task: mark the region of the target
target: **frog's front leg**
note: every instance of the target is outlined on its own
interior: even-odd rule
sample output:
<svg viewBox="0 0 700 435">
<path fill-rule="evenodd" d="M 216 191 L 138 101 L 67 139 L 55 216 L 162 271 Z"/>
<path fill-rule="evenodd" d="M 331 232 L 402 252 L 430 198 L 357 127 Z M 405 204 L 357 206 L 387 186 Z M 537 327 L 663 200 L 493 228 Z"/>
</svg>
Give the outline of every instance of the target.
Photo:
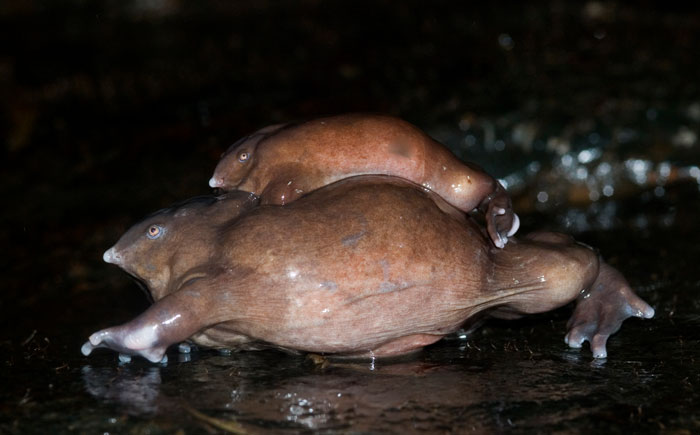
<svg viewBox="0 0 700 435">
<path fill-rule="evenodd" d="M 206 279 L 200 279 L 173 293 L 156 302 L 143 313 L 129 322 L 93 333 L 81 348 L 82 353 L 87 356 L 96 348 L 109 348 L 122 354 L 142 356 L 152 362 L 160 362 L 169 346 L 183 341 L 199 331 L 224 320 L 213 303 L 213 298 L 204 296 L 209 284 Z"/>
<path fill-rule="evenodd" d="M 594 358 L 607 358 L 606 344 L 608 337 L 618 331 L 623 321 L 629 317 L 652 318 L 655 310 L 635 294 L 621 273 L 612 267 L 601 261 L 598 275 L 591 288 L 580 295 L 577 300 L 575 310 L 567 325 L 568 331 L 564 341 L 572 348 L 580 348 L 584 341 L 589 341 Z"/>
</svg>

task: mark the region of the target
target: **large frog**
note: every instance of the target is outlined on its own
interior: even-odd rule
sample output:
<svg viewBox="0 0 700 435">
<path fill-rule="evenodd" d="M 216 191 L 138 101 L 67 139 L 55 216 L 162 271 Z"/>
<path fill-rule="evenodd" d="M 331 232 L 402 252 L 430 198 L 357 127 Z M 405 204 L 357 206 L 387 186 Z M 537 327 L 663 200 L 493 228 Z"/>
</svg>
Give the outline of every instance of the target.
<svg viewBox="0 0 700 435">
<path fill-rule="evenodd" d="M 594 357 L 606 357 L 606 340 L 628 316 L 651 318 L 655 310 L 636 296 L 621 274 L 605 263 L 588 247 L 563 234 L 540 232 L 511 240 L 502 250 L 494 247 L 480 226 L 432 192 L 396 177 L 353 177 L 325 187 L 285 206 L 258 205 L 255 198 L 241 192 L 188 202 L 154 214 L 130 228 L 103 258 L 145 282 L 156 303 L 130 322 L 93 333 L 81 349 L 87 356 L 96 347 L 108 347 L 121 353 L 141 355 L 153 362 L 160 361 L 169 345 L 188 339 L 207 347 L 255 347 L 258 343 L 299 351 L 350 356 L 390 356 L 408 353 L 426 346 L 459 329 L 469 319 L 479 315 L 509 318 L 551 310 L 576 300 L 576 306 L 565 341 L 576 348 L 589 340 Z"/>
</svg>

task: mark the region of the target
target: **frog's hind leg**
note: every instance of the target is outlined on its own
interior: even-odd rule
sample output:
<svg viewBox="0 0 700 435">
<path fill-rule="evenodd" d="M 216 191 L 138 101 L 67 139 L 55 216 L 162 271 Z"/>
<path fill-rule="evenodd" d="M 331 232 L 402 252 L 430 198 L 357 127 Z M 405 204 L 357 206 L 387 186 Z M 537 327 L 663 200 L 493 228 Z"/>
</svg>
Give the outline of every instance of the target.
<svg viewBox="0 0 700 435">
<path fill-rule="evenodd" d="M 654 317 L 654 309 L 635 294 L 621 273 L 601 260 L 598 275 L 591 287 L 578 297 L 575 310 L 567 325 L 568 331 L 564 341 L 572 348 L 580 348 L 584 341 L 588 341 L 595 358 L 607 358 L 606 344 L 609 336 L 618 331 L 623 321 L 629 317 L 650 318 Z"/>
</svg>

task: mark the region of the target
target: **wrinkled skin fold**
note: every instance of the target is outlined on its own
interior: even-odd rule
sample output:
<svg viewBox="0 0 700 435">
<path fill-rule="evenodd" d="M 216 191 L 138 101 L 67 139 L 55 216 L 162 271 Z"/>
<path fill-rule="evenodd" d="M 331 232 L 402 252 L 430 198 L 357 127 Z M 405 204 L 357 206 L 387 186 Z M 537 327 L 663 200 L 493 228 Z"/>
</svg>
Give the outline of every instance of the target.
<svg viewBox="0 0 700 435">
<path fill-rule="evenodd" d="M 503 249 L 495 248 L 482 228 L 438 196 L 402 179 L 375 176 L 350 178 L 327 186 L 284 206 L 260 205 L 257 197 L 238 191 L 214 199 L 194 201 L 156 213 L 133 226 L 104 257 L 147 284 L 156 303 L 132 321 L 94 333 L 81 349 L 87 355 L 100 346 L 160 362 L 168 346 L 187 339 L 204 347 L 253 348 L 263 345 L 308 352 L 353 356 L 395 356 L 422 348 L 459 329 L 464 322 L 478 314 L 508 319 L 551 310 L 576 300 L 576 306 L 565 341 L 573 348 L 589 341 L 594 357 L 606 357 L 606 341 L 628 317 L 652 318 L 654 309 L 636 296 L 621 274 L 607 264 L 590 248 L 561 233 L 538 232 L 511 239 Z"/>
</svg>

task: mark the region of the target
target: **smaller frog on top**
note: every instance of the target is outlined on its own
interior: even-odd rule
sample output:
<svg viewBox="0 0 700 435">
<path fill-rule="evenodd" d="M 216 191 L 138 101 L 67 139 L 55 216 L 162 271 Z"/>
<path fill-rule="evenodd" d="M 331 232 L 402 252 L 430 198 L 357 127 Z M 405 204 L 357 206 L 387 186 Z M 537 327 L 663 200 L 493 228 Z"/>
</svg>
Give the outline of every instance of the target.
<svg viewBox="0 0 700 435">
<path fill-rule="evenodd" d="M 317 119 L 301 123 L 279 124 L 266 127 L 236 142 L 222 156 L 209 183 L 211 187 L 228 191 L 236 189 L 253 193 L 261 197 L 262 204 L 287 204 L 305 194 L 344 178 L 361 175 L 388 175 L 404 178 L 438 194 L 453 206 L 467 213 L 475 209 L 484 214 L 488 235 L 496 247 L 503 248 L 509 239 L 519 229 L 519 218 L 513 211 L 510 198 L 500 183 L 476 165 L 462 162 L 445 147 L 411 124 L 392 116 L 361 114 L 348 114 Z"/>
</svg>

